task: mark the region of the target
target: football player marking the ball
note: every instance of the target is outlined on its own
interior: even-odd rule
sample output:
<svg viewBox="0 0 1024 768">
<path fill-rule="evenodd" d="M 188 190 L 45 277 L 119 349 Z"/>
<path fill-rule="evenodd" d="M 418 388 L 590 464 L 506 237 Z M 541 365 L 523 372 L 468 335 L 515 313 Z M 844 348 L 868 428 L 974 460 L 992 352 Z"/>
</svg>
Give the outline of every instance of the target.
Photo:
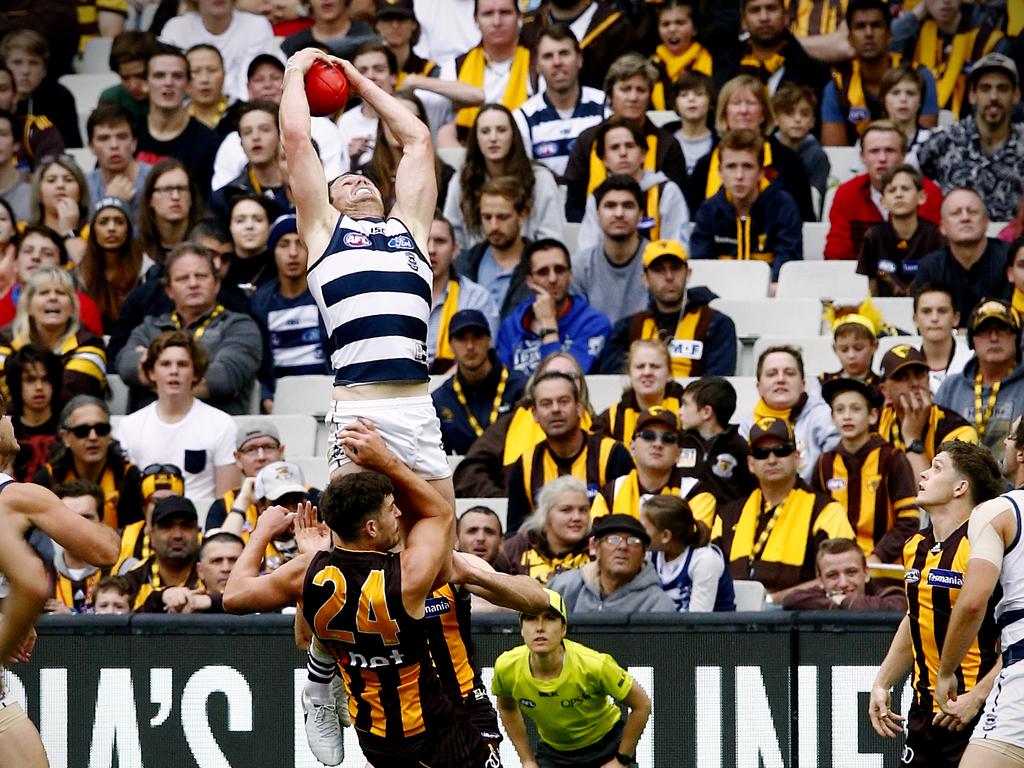
<svg viewBox="0 0 1024 768">
<path fill-rule="evenodd" d="M 361 416 L 372 421 L 395 453 L 455 508 L 451 472 L 443 452 L 439 424 L 428 391 L 426 336 L 432 293 L 432 274 L 426 246 L 437 198 L 433 148 L 428 128 L 400 102 L 382 90 L 346 62 L 314 49 L 303 49 L 291 57 L 286 69 L 280 106 L 281 133 L 289 167 L 299 235 L 308 248 L 308 282 L 331 338 L 331 362 L 336 374 L 332 406 L 325 419 L 331 430 L 328 458 L 333 476 L 358 470 L 337 443 L 338 432 Z M 307 71 L 326 63 L 335 67 L 348 79 L 349 91 L 372 107 L 404 148 L 395 179 L 396 203 L 387 217 L 379 189 L 365 176 L 348 172 L 328 183 L 310 139 L 310 109 L 305 88 Z M 329 74 L 315 70 L 308 82 L 319 101 Z"/>
</svg>

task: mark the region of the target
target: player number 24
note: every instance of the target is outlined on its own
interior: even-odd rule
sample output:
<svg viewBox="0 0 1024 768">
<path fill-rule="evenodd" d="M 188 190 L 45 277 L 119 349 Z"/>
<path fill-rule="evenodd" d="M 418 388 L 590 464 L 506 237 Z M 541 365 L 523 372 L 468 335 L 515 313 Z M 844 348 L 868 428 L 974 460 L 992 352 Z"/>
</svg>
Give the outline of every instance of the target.
<svg viewBox="0 0 1024 768">
<path fill-rule="evenodd" d="M 362 585 L 356 617 L 356 628 L 361 633 L 379 635 L 386 646 L 399 644 L 399 625 L 390 615 L 385 595 L 383 570 L 377 569 L 371 571 Z M 336 566 L 327 566 L 316 574 L 313 580 L 313 585 L 322 586 L 329 582 L 335 587 L 333 593 L 316 613 L 314 620 L 317 635 L 323 638 L 355 645 L 355 635 L 350 631 L 329 629 L 330 624 L 342 611 L 347 601 L 347 582 L 341 571 Z"/>
</svg>

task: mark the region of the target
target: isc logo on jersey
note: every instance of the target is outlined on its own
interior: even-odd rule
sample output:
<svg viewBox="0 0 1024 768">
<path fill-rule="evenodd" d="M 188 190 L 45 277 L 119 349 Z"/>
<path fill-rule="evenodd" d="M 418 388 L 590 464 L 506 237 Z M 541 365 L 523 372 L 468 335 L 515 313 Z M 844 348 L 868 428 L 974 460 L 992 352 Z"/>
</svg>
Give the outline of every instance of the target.
<svg viewBox="0 0 1024 768">
<path fill-rule="evenodd" d="M 351 232 L 346 233 L 343 239 L 345 245 L 352 248 L 365 248 L 371 246 L 371 240 L 364 233 L 349 231 Z"/>
</svg>

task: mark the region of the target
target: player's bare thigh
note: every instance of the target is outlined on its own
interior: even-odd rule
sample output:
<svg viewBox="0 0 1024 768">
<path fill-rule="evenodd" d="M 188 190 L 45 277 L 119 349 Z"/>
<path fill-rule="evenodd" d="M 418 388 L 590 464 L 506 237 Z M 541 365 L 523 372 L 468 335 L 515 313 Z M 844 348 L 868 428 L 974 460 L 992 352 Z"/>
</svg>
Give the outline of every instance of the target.
<svg viewBox="0 0 1024 768">
<path fill-rule="evenodd" d="M 34 725 L 24 714 L 19 704 L 14 703 L 0 710 L 0 768 L 49 768 L 49 764 L 37 730 Z"/>
<path fill-rule="evenodd" d="M 1024 764 L 1024 748 L 1000 742 L 984 740 L 985 741 L 970 741 L 959 763 L 959 768 L 1021 768 Z"/>
<path fill-rule="evenodd" d="M 455 496 L 452 476 L 427 481 L 448 503 L 454 515 L 455 510 Z M 345 475 L 363 471 L 361 467 L 351 462 L 348 462 L 333 470 L 330 476 L 331 481 L 335 480 Z"/>
</svg>

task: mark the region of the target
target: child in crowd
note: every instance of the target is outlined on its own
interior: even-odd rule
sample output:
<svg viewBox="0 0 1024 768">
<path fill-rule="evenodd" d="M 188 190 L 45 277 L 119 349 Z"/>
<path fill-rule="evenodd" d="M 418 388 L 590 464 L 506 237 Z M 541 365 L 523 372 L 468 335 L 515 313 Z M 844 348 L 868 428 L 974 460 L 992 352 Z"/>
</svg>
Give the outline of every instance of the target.
<svg viewBox="0 0 1024 768">
<path fill-rule="evenodd" d="M 802 259 L 802 221 L 799 209 L 790 194 L 775 184 L 762 188 L 764 173 L 764 142 L 759 132 L 748 129 L 728 131 L 719 142 L 720 172 L 723 186 L 698 209 L 690 243 L 691 259 L 729 259 L 766 261 L 771 267 L 773 296 L 782 264 L 788 261 Z"/>
<path fill-rule="evenodd" d="M 658 71 L 658 77 L 651 94 L 652 109 L 663 110 L 671 108 L 671 96 L 672 86 L 684 73 L 699 72 L 710 78 L 713 72 L 713 63 L 711 53 L 696 40 L 699 25 L 694 0 L 665 0 L 655 6 L 657 21 L 657 31 L 660 42 L 650 60 Z"/>
<path fill-rule="evenodd" d="M 675 109 L 681 120 L 681 125 L 673 134 L 683 150 L 687 175 L 691 174 L 698 162 L 712 151 L 715 141 L 715 136 L 709 125 L 709 115 L 715 99 L 715 90 L 712 78 L 701 72 L 691 71 L 685 73 L 675 81 Z"/>
<path fill-rule="evenodd" d="M 772 104 L 778 127 L 774 135 L 780 142 L 797 153 L 803 165 L 812 188 L 817 189 L 823 200 L 826 191 L 831 168 L 828 158 L 819 141 L 813 134 L 818 104 L 814 91 L 809 86 L 793 83 L 785 83 L 779 87 L 772 99 Z"/>
<path fill-rule="evenodd" d="M 710 532 L 704 524 L 696 520 L 687 500 L 675 495 L 650 496 L 640 506 L 639 519 L 651 540 L 649 555 L 663 589 L 674 601 L 679 612 L 733 611 L 735 607 L 733 583 L 722 553 L 718 547 L 709 543 Z"/>
<path fill-rule="evenodd" d="M 850 378 L 863 382 L 873 389 L 877 389 L 880 382 L 879 378 L 871 369 L 872 360 L 878 346 L 876 323 L 873 319 L 858 312 L 838 315 L 832 323 L 833 333 L 833 349 L 842 366 L 839 371 L 820 374 L 819 381 L 823 387 L 827 382 L 842 378 Z"/>
<path fill-rule="evenodd" d="M 940 282 L 926 282 L 915 290 L 913 297 L 913 321 L 916 332 L 922 338 L 921 351 L 926 358 L 929 370 L 929 385 L 931 393 L 935 394 L 946 377 L 963 371 L 964 366 L 974 355 L 967 343 L 957 344 L 957 329 L 960 324 L 960 315 L 956 310 L 953 289 L 949 284 Z"/>
<path fill-rule="evenodd" d="M 908 296 L 920 261 L 928 254 L 943 247 L 944 239 L 937 225 L 918 216 L 918 207 L 925 201 L 924 176 L 911 165 L 901 164 L 889 170 L 883 177 L 881 185 L 881 204 L 889 214 L 888 220 L 874 225 L 866 231 L 856 272 L 869 276 L 871 294 L 877 296 Z"/>
<path fill-rule="evenodd" d="M 13 428 L 20 447 L 14 462 L 14 478 L 20 482 L 30 482 L 37 471 L 44 466 L 56 438 L 59 418 L 53 403 L 59 402 L 63 376 L 63 363 L 56 354 L 36 344 L 28 344 L 12 354 L 7 363 L 6 378 L 11 396 L 11 412 Z"/>
<path fill-rule="evenodd" d="M 840 378 L 824 384 L 822 395 L 832 409 L 832 419 L 840 435 L 840 444 L 836 449 L 821 454 L 812 480 L 814 490 L 831 496 L 847 510 L 859 544 L 869 563 L 891 563 L 900 561 L 905 541 L 918 530 L 920 520 L 915 501 L 917 486 L 915 474 L 905 454 L 875 432 L 883 399 L 877 390 L 856 379 Z"/>
<path fill-rule="evenodd" d="M 126 614 L 131 613 L 131 606 L 134 600 L 134 594 L 130 583 L 124 576 L 108 576 L 100 581 L 96 586 L 93 593 L 93 614 Z"/>
<path fill-rule="evenodd" d="M 679 463 L 685 477 L 695 477 L 716 496 L 720 503 L 747 496 L 755 488 L 755 481 L 749 470 L 746 459 L 748 452 L 747 441 L 740 436 L 737 426 L 729 423 L 736 409 L 736 392 L 732 384 L 722 377 L 706 376 L 687 384 L 681 399 L 679 412 L 680 424 L 684 431 L 680 442 L 681 448 Z"/>
</svg>

